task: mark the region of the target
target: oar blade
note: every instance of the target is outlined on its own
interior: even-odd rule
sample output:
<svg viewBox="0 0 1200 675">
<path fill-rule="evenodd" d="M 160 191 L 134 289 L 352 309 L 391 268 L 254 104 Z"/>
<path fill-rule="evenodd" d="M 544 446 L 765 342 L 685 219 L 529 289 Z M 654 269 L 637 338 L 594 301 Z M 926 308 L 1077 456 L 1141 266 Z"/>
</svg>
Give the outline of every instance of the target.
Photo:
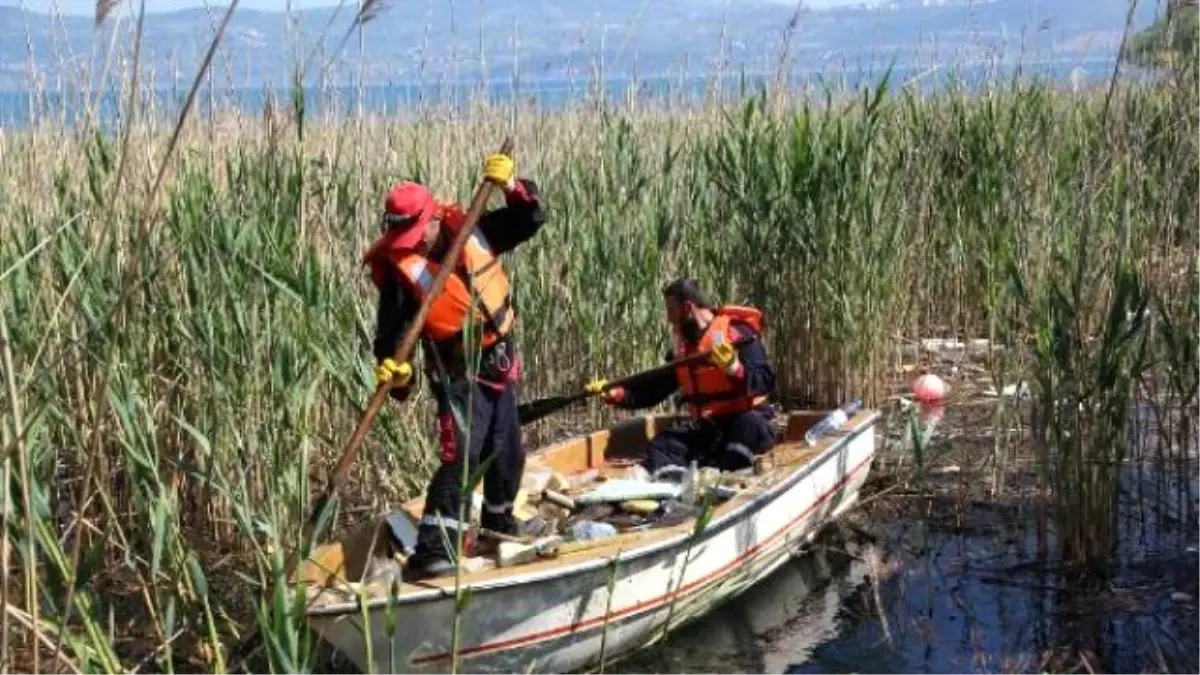
<svg viewBox="0 0 1200 675">
<path fill-rule="evenodd" d="M 521 425 L 529 424 L 565 408 L 580 399 L 576 396 L 560 396 L 540 399 L 518 405 L 518 418 Z"/>
</svg>

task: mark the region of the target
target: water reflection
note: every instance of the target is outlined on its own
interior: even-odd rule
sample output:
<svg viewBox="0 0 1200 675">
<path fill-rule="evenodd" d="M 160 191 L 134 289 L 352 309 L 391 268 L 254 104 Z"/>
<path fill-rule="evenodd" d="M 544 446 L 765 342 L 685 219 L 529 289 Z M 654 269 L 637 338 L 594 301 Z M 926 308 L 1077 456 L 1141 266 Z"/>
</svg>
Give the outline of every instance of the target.
<svg viewBox="0 0 1200 675">
<path fill-rule="evenodd" d="M 862 554 L 854 541 L 847 545 L 836 530 L 829 530 L 811 548 L 794 556 L 773 574 L 705 617 L 675 633 L 666 644 L 636 655 L 618 664 L 616 670 L 623 672 L 783 672 L 798 658 L 806 660 L 813 649 L 837 637 L 842 597 L 851 593 L 866 577 L 866 564 L 845 550 Z"/>
<path fill-rule="evenodd" d="M 1114 573 L 1106 579 L 1086 578 L 1081 570 L 1053 562 L 1053 522 L 1027 504 L 945 500 L 875 508 L 862 522 L 878 539 L 873 543 L 858 535 L 825 534 L 811 550 L 799 555 L 745 594 L 675 634 L 669 642 L 610 668 L 613 672 L 765 672 L 769 673 L 1094 671 L 1121 672 L 1197 672 L 1200 634 L 1196 603 L 1198 580 L 1194 521 L 1185 543 L 1177 527 L 1165 528 L 1163 518 L 1126 503 L 1122 517 L 1137 521 L 1142 536 L 1125 538 L 1114 554 Z"/>
</svg>

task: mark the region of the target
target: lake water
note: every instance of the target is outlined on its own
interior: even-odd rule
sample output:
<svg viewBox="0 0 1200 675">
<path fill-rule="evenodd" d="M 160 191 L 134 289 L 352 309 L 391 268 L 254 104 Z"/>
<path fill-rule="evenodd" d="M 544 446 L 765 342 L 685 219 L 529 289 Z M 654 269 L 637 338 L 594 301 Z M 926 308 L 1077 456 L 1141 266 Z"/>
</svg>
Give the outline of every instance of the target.
<svg viewBox="0 0 1200 675">
<path fill-rule="evenodd" d="M 423 84 L 411 82 L 370 85 L 362 90 L 361 103 L 366 113 L 395 116 L 414 109 L 437 108 L 453 110 L 483 99 L 499 105 L 516 101 L 552 110 L 584 100 L 589 96 L 601 96 L 617 106 L 634 97 L 643 102 L 698 101 L 718 87 L 725 96 L 736 97 L 757 91 L 774 76 L 748 72 L 719 79 L 707 76 L 654 76 L 635 79 L 625 77 L 605 79 L 602 88 L 587 79 L 544 78 L 518 82 L 497 79 L 486 83 L 468 82 Z M 1113 72 L 1114 60 L 1106 56 L 1086 59 L 1062 59 L 1027 62 L 1019 66 L 973 63 L 957 65 L 897 65 L 891 70 L 890 86 L 919 85 L 924 90 L 937 90 L 953 83 L 969 90 L 1017 77 L 1038 79 L 1063 86 L 1085 86 L 1105 81 Z M 85 106 L 85 98 L 77 92 L 49 92 L 34 100 L 24 91 L 0 91 L 0 127 L 12 129 L 27 127 L 32 116 L 71 123 Z M 877 84 L 886 72 L 887 64 L 855 68 L 794 69 L 788 84 L 798 90 L 809 88 L 819 93 L 823 86 L 836 90 Z M 218 88 L 212 93 L 205 88 L 196 103 L 196 114 L 204 116 L 211 104 L 254 112 L 261 111 L 269 93 L 264 87 Z M 321 91 L 310 89 L 305 92 L 306 113 L 313 116 L 354 109 L 359 105 L 359 91 L 353 86 L 340 86 Z M 183 81 L 177 87 L 157 89 L 152 107 L 161 113 L 170 114 L 181 107 L 191 82 Z M 102 124 L 113 124 L 124 102 L 115 86 L 90 96 L 97 100 Z M 288 106 L 290 95 L 285 88 L 274 91 L 277 103 Z"/>
<path fill-rule="evenodd" d="M 608 672 L 922 673 L 1086 671 L 1105 672 L 1197 672 L 1200 650 L 1197 599 L 1196 523 L 1166 528 L 1152 524 L 1138 530 L 1158 535 L 1126 538 L 1115 555 L 1114 576 L 1101 583 L 1083 583 L 1081 574 L 1040 554 L 1030 504 L 948 500 L 899 499 L 872 507 L 852 517 L 875 541 L 850 533 L 845 544 L 825 538 L 740 597 L 679 632 L 666 643 L 610 667 Z M 1187 499 L 1197 498 L 1194 484 Z M 1128 511 L 1121 518 L 1139 517 Z"/>
</svg>

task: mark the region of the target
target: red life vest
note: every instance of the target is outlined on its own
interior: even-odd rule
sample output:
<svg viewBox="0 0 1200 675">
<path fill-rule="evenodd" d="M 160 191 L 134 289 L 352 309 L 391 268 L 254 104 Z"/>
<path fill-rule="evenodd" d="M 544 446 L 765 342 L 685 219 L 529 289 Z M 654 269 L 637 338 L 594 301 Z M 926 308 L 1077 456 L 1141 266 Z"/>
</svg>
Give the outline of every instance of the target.
<svg viewBox="0 0 1200 675">
<path fill-rule="evenodd" d="M 475 229 L 464 244 L 455 273 L 448 276 L 442 290 L 432 303 L 422 328 L 422 336 L 434 342 L 442 342 L 457 338 L 467 325 L 468 315 L 480 330 L 484 348 L 493 345 L 511 332 L 515 319 L 511 304 L 510 285 L 500 261 L 482 233 Z M 424 301 L 440 268 L 440 263 L 409 250 L 380 251 L 400 273 L 400 277 L 419 303 Z M 442 227 L 451 238 L 456 234 L 463 221 L 462 207 L 442 207 Z"/>
<path fill-rule="evenodd" d="M 689 403 L 693 417 L 705 418 L 746 412 L 767 402 L 767 397 L 762 395 L 750 395 L 743 380 L 731 378 L 720 368 L 706 361 L 692 366 L 679 366 L 676 370 L 685 401 Z M 696 345 L 687 345 L 676 331 L 675 337 L 677 358 L 712 349 L 718 339 L 728 344 L 744 337 L 739 330 L 733 327 L 734 321 L 746 324 L 757 334 L 762 330 L 762 312 L 750 307 L 727 306 L 720 308 Z"/>
</svg>

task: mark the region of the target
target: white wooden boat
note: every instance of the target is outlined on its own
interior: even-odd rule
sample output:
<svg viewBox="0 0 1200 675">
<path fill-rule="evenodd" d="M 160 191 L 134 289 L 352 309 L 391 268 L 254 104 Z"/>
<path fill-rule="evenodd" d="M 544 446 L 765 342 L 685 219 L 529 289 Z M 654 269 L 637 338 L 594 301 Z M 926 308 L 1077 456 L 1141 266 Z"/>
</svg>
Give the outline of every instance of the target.
<svg viewBox="0 0 1200 675">
<path fill-rule="evenodd" d="M 611 661 L 658 640 L 665 632 L 702 615 L 772 573 L 800 545 L 856 501 L 874 456 L 877 410 L 862 410 L 810 449 L 803 441 L 804 432 L 828 411 L 805 411 L 786 414 L 781 442 L 765 457 L 742 490 L 714 509 L 706 527 L 698 532 L 694 520 L 658 528 L 623 532 L 583 550 L 518 565 L 461 573 L 459 583 L 471 593 L 459 620 L 457 655 L 459 672 L 569 672 Z M 317 633 L 365 672 L 448 672 L 451 668 L 455 577 L 408 583 L 357 583 L 373 549 L 386 539 L 382 525 L 365 527 L 358 536 L 319 547 L 293 578 L 308 597 L 308 621 Z M 601 473 L 637 457 L 653 434 L 680 419 L 673 416 L 645 416 L 547 447 L 529 456 L 527 470 L 543 464 L 565 474 Z M 416 499 L 402 507 L 415 519 L 421 514 L 422 500 Z"/>
</svg>

